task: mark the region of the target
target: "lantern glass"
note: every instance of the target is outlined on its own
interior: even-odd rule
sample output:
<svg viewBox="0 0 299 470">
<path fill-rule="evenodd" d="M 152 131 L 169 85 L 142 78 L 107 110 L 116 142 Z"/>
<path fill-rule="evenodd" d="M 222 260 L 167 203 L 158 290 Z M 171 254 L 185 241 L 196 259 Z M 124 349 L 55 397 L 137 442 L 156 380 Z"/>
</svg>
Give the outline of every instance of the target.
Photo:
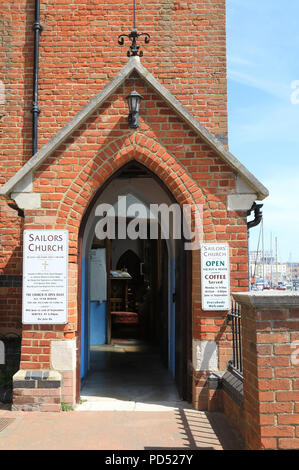
<svg viewBox="0 0 299 470">
<path fill-rule="evenodd" d="M 140 108 L 140 103 L 142 98 L 143 97 L 134 90 L 127 97 L 129 108 L 130 113 L 138 113 Z"/>
<path fill-rule="evenodd" d="M 130 100 L 131 110 L 131 112 L 136 112 L 138 111 L 137 107 L 138 109 L 138 103 L 139 99 L 135 96 L 132 96 Z"/>
<path fill-rule="evenodd" d="M 139 115 L 140 103 L 143 98 L 140 94 L 135 91 L 137 90 L 133 90 L 127 97 L 129 109 L 129 114 L 128 119 L 130 128 L 138 128 L 139 126 Z"/>
</svg>

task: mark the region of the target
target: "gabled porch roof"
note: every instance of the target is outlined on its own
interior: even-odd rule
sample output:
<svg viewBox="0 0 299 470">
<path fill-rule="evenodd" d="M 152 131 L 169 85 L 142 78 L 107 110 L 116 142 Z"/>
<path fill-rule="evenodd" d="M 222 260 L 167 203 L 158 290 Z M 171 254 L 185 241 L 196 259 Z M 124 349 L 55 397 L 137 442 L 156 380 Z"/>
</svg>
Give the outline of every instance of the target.
<svg viewBox="0 0 299 470">
<path fill-rule="evenodd" d="M 140 62 L 139 57 L 131 57 L 128 62 L 109 83 L 86 104 L 60 131 L 19 169 L 16 174 L 7 181 L 0 189 L 0 195 L 9 197 L 19 183 L 28 175 L 35 170 L 78 128 L 101 106 L 134 71 L 138 73 L 141 78 L 158 93 L 161 97 L 193 130 L 214 152 L 218 155 L 252 188 L 253 192 L 257 194 L 257 199 L 262 200 L 269 195 L 267 188 L 231 153 L 227 150 L 225 146 L 194 117 L 167 89 L 156 80 Z"/>
</svg>

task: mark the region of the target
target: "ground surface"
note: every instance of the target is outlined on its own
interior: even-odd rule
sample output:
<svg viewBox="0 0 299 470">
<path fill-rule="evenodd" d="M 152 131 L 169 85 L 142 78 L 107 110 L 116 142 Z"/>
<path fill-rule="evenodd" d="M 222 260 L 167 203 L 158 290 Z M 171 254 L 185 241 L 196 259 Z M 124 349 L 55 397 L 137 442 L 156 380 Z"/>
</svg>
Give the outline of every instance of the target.
<svg viewBox="0 0 299 470">
<path fill-rule="evenodd" d="M 82 403 L 72 411 L 56 413 L 21 412 L 9 411 L 9 405 L 0 406 L 0 450 L 29 449 L 35 450 L 40 449 L 50 450 L 63 449 L 144 450 L 149 449 L 234 450 L 242 449 L 242 442 L 239 436 L 222 413 L 206 413 L 193 410 L 191 405 L 180 400 L 171 373 L 162 366 L 156 353 L 144 346 L 124 345 L 110 347 L 94 347 L 91 352 L 91 370 L 81 388 Z"/>
<path fill-rule="evenodd" d="M 0 433 L 0 450 L 32 449 L 55 450 L 62 449 L 91 450 L 96 449 L 113 450 L 180 449 L 217 450 L 242 449 L 241 441 L 222 413 L 214 413 L 208 414 L 191 410 L 173 410 L 169 412 L 107 411 L 64 412 L 58 413 L 15 412 L 1 410 L 0 415 L 0 424 L 6 419 L 7 425 Z"/>
</svg>

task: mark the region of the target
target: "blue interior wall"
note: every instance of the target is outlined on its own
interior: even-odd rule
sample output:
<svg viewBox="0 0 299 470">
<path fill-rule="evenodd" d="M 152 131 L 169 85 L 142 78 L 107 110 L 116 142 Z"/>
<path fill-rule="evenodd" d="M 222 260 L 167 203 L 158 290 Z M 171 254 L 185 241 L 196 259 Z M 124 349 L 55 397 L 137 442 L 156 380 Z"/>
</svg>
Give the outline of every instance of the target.
<svg viewBox="0 0 299 470">
<path fill-rule="evenodd" d="M 81 378 L 85 377 L 89 368 L 89 349 L 90 345 L 106 344 L 106 323 L 107 301 L 100 302 L 94 301 L 89 303 L 88 294 L 88 258 L 82 258 L 81 294 L 81 374 Z M 170 259 L 170 274 L 169 297 L 169 368 L 173 376 L 175 376 L 175 302 L 173 302 L 173 295 L 175 292 L 175 258 Z"/>
<path fill-rule="evenodd" d="M 100 302 L 96 301 L 91 301 L 90 304 L 90 344 L 91 346 L 95 345 L 99 345 L 106 344 L 106 323 L 107 301 Z"/>
</svg>

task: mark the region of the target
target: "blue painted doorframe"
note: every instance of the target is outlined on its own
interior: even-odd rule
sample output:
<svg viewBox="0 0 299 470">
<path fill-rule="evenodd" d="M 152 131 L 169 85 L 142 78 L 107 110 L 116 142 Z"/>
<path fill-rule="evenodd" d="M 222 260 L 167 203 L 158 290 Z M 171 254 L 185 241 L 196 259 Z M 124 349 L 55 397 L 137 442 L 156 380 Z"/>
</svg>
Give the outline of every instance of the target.
<svg viewBox="0 0 299 470">
<path fill-rule="evenodd" d="M 86 375 L 88 371 L 89 361 L 89 326 L 88 303 L 88 258 L 82 258 L 81 267 L 82 271 L 81 278 L 81 364 L 80 375 L 81 379 Z"/>
<path fill-rule="evenodd" d="M 81 366 L 80 375 L 81 379 L 85 377 L 89 369 L 89 353 L 90 345 L 102 344 L 106 344 L 106 308 L 107 302 L 90 301 L 89 296 L 89 258 L 87 257 L 82 258 L 81 291 Z"/>
<path fill-rule="evenodd" d="M 175 303 L 174 299 L 175 289 L 175 259 L 170 259 L 170 269 L 169 292 L 169 368 L 174 378 L 175 375 Z"/>
</svg>

